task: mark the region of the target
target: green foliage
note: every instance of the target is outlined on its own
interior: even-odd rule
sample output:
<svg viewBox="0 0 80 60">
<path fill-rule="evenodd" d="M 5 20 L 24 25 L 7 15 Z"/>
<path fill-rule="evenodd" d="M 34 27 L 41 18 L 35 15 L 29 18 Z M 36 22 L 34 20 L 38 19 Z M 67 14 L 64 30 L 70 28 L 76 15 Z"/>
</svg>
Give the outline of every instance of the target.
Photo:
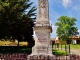
<svg viewBox="0 0 80 60">
<path fill-rule="evenodd" d="M 0 53 L 24 53 L 31 54 L 32 50 L 32 47 L 20 46 L 1 46 L 0 49 Z M 54 55 L 59 56 L 63 56 L 68 55 L 70 54 L 65 52 L 66 51 L 54 49 L 52 50 L 53 54 Z"/>
<path fill-rule="evenodd" d="M 80 44 L 74 44 L 76 45 L 70 44 L 70 49 L 79 50 L 80 50 Z M 65 49 L 65 45 L 62 45 L 62 48 Z M 68 45 L 67 46 L 66 44 L 67 48 L 69 48 Z M 61 45 L 58 46 L 61 47 Z"/>
<path fill-rule="evenodd" d="M 33 3 L 29 1 L 31 0 L 0 0 L 0 39 L 3 38 L 7 38 L 7 39 L 11 37 L 13 37 L 13 39 L 17 38 L 19 42 L 20 41 L 22 41 L 22 40 L 30 42 L 28 43 L 33 42 L 33 36 L 32 38 L 33 32 L 33 28 L 32 27 L 34 26 L 34 22 L 33 22 L 36 16 L 35 10 L 37 9 L 33 6 L 32 5 Z M 21 38 L 25 37 L 24 38 L 24 39 Z"/>
<path fill-rule="evenodd" d="M 65 56 L 70 54 L 65 52 L 66 51 L 54 49 L 52 51 L 54 55 L 59 56 Z"/>
<path fill-rule="evenodd" d="M 6 47 L 8 46 L 1 46 L 0 51 L 0 53 L 24 53 L 31 54 L 32 50 L 32 48 L 31 47 L 21 46 L 23 47 L 19 46 L 21 47 L 13 46 L 8 47 L 10 46 Z"/>
<path fill-rule="evenodd" d="M 76 22 L 75 24 L 76 20 L 73 16 L 72 18 L 65 16 L 60 16 L 57 20 L 56 24 L 54 25 L 58 26 L 57 29 L 56 34 L 57 32 L 57 36 L 59 36 L 60 40 L 68 40 L 69 37 L 76 36 L 78 34 L 78 30 L 76 26 Z"/>
</svg>

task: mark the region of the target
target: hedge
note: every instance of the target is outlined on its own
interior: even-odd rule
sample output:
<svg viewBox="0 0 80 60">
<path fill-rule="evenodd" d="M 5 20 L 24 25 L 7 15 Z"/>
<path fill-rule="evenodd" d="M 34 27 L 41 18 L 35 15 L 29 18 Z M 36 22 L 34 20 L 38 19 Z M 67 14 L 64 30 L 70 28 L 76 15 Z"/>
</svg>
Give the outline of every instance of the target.
<svg viewBox="0 0 80 60">
<path fill-rule="evenodd" d="M 0 46 L 0 53 L 24 53 L 31 54 L 32 52 L 32 47 L 22 46 Z M 53 55 L 60 56 L 64 55 L 63 56 L 70 54 L 68 53 L 66 53 L 66 52 L 62 50 L 52 49 L 52 51 Z"/>
<path fill-rule="evenodd" d="M 54 55 L 59 56 L 64 56 L 69 55 L 69 53 L 63 50 L 53 49 L 52 52 Z"/>
</svg>

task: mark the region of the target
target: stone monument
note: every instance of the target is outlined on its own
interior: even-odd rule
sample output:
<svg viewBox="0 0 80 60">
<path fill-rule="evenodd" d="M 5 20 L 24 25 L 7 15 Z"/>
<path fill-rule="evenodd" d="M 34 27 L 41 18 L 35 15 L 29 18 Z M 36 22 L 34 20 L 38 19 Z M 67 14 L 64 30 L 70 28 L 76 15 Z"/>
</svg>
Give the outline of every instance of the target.
<svg viewBox="0 0 80 60">
<path fill-rule="evenodd" d="M 33 28 L 35 32 L 35 36 L 36 34 L 35 39 L 35 45 L 32 49 L 32 54 L 28 56 L 29 59 L 29 56 L 37 55 L 37 56 L 41 55 L 45 55 L 48 56 L 46 55 L 52 56 L 52 49 L 50 45 L 50 34 L 52 31 L 52 27 L 50 25 L 49 16 L 49 12 L 48 8 L 49 10 L 48 5 L 48 0 L 38 0 L 38 4 L 37 13 L 36 23 L 34 27 Z"/>
</svg>

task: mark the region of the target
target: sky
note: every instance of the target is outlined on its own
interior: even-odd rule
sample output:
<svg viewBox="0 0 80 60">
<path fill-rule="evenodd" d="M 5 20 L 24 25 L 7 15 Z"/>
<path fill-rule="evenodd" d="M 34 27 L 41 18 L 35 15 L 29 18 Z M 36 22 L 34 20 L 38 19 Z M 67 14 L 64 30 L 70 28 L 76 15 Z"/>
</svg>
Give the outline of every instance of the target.
<svg viewBox="0 0 80 60">
<path fill-rule="evenodd" d="M 79 34 L 80 32 L 80 25 L 79 27 L 80 19 L 80 0 L 48 0 L 49 4 L 49 16 L 50 24 L 52 24 L 53 33 L 52 31 L 51 36 L 51 38 L 55 38 L 56 36 L 56 32 L 57 26 L 56 28 L 55 24 L 57 21 L 57 20 L 59 17 L 64 15 L 65 16 L 72 17 L 76 18 L 77 22 L 76 20 L 76 25 L 78 29 Z M 39 0 L 31 0 L 29 1 L 34 2 L 33 6 L 34 4 L 37 8 L 38 2 L 37 1 Z"/>
</svg>

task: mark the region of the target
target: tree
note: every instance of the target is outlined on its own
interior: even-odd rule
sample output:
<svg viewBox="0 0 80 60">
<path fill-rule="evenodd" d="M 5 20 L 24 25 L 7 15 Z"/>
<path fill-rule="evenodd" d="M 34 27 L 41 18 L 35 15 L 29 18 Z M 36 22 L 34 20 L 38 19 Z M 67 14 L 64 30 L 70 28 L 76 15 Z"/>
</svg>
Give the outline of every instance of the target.
<svg viewBox="0 0 80 60">
<path fill-rule="evenodd" d="M 58 26 L 57 29 L 56 34 L 57 32 L 57 36 L 59 36 L 60 40 L 65 40 L 68 44 L 69 40 L 69 37 L 76 36 L 78 34 L 78 30 L 76 26 L 76 22 L 75 24 L 76 20 L 74 17 L 71 18 L 67 16 L 61 16 L 57 19 L 57 23 L 56 21 L 55 25 Z"/>
<path fill-rule="evenodd" d="M 23 41 L 21 40 L 28 41 L 30 44 L 33 40 L 33 35 L 32 37 L 33 33 L 33 28 L 32 28 L 34 25 L 34 21 L 33 20 L 35 19 L 36 15 L 35 10 L 37 9 L 33 6 L 32 5 L 33 3 L 29 1 L 31 0 L 0 0 L 0 39 L 7 37 L 8 38 L 13 37 L 14 39 L 18 39 L 18 41 Z M 21 38 L 25 37 L 24 38 L 24 39 Z M 32 45 L 33 44 L 29 45 L 32 46 Z"/>
</svg>

